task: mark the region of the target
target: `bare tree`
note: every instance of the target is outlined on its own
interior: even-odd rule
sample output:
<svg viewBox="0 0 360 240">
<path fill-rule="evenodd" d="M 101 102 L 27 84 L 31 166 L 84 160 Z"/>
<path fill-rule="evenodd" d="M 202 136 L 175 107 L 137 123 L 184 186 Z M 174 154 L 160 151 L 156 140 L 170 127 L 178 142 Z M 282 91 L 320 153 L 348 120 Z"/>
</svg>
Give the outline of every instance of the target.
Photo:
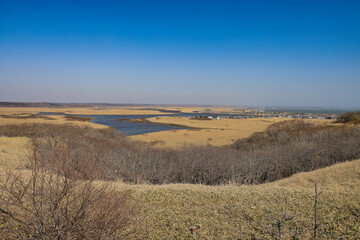
<svg viewBox="0 0 360 240">
<path fill-rule="evenodd" d="M 317 184 L 318 183 L 315 183 L 314 188 L 315 188 L 314 205 L 314 221 L 313 236 L 314 240 L 316 240 L 318 235 L 318 226 L 319 228 L 318 219 L 318 197 L 321 195 L 322 191 L 318 193 Z"/>
<path fill-rule="evenodd" d="M 33 139 L 33 148 L 29 157 L 30 170 L 2 170 L 0 178 L 0 216 L 4 223 L 0 230 L 5 238 L 12 239 L 118 239 L 126 236 L 131 230 L 130 224 L 133 216 L 136 212 L 129 191 L 122 190 L 118 191 L 109 184 L 96 182 L 90 179 L 84 180 L 72 167 L 66 154 L 57 160 L 59 164 L 57 169 L 48 169 L 38 155 L 37 139 Z"/>
<path fill-rule="evenodd" d="M 284 236 L 284 226 L 286 222 L 290 221 L 295 217 L 284 213 L 283 214 L 279 214 L 275 216 L 270 216 L 269 219 L 271 224 L 268 229 L 268 232 L 271 237 L 275 240 L 281 240 Z"/>
</svg>

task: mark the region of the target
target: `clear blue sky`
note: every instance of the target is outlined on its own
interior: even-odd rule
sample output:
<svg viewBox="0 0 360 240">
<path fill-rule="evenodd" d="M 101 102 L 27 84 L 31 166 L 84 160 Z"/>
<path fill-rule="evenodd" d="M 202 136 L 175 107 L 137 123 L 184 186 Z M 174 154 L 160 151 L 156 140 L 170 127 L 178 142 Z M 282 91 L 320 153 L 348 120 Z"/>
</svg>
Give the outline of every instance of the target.
<svg viewBox="0 0 360 240">
<path fill-rule="evenodd" d="M 319 1 L 288 1 L 254 0 L 242 1 L 210 0 L 202 1 L 190 0 L 138 1 L 134 0 L 122 1 L 32 1 L 0 0 L 0 101 L 94 102 L 125 103 L 208 104 L 343 107 L 360 108 L 360 1 L 333 0 Z"/>
</svg>

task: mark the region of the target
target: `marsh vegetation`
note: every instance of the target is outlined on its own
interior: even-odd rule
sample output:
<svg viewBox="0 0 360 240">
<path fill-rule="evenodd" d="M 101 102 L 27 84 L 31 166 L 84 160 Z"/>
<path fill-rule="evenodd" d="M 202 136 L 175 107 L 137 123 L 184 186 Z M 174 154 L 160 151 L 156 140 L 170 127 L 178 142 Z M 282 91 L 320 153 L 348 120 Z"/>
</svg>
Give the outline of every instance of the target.
<svg viewBox="0 0 360 240">
<path fill-rule="evenodd" d="M 96 129 L 68 125 L 34 124 L 12 125 L 0 126 L 0 136 L 17 137 L 28 137 L 42 140 L 37 142 L 40 159 L 48 165 L 57 165 L 59 156 L 66 152 L 70 162 L 79 174 L 86 178 L 90 176 L 100 180 L 119 180 L 129 183 L 146 183 L 151 184 L 184 183 L 215 185 L 230 183 L 247 184 L 259 184 L 278 180 L 299 172 L 310 171 L 337 163 L 360 158 L 360 129 L 358 125 L 325 126 L 294 120 L 274 124 L 270 126 L 263 132 L 255 133 L 248 138 L 237 140 L 233 145 L 221 147 L 186 145 L 179 149 L 157 149 L 139 142 L 132 141 L 118 131 L 111 129 Z"/>
<path fill-rule="evenodd" d="M 159 149 L 130 139 L 116 130 L 53 124 L 0 125 L 0 136 L 29 138 L 27 153 L 19 169 L 5 169 L 1 171 L 0 198 L 0 232 L 5 238 L 48 239 L 100 239 L 126 238 L 131 239 L 183 238 L 207 239 L 226 238 L 277 239 L 307 239 L 312 237 L 313 210 L 312 203 L 314 195 L 312 187 L 302 186 L 297 190 L 291 187 L 292 181 L 285 179 L 296 173 L 305 172 L 360 158 L 360 127 L 355 124 L 323 125 L 296 120 L 272 124 L 263 132 L 255 133 L 247 138 L 237 140 L 234 144 L 222 147 L 185 145 L 179 149 Z M 316 209 L 315 234 L 328 237 L 355 236 L 360 227 L 357 223 L 360 203 L 355 196 L 359 193 L 357 171 L 358 165 L 354 164 L 332 177 L 332 172 L 309 174 L 309 179 L 320 182 L 319 186 L 327 191 L 318 198 L 316 194 Z M 187 232 L 189 227 L 200 222 L 206 223 L 198 232 Z M 203 185 L 177 185 L 166 187 L 170 183 L 187 183 Z M 281 180 L 270 185 L 257 185 Z M 334 183 L 328 183 L 327 177 L 334 179 Z M 141 184 L 132 187 L 126 183 Z M 296 180 L 299 187 L 303 180 Z M 217 212 L 209 211 L 209 206 Z M 211 188 L 205 185 L 218 185 Z"/>
</svg>

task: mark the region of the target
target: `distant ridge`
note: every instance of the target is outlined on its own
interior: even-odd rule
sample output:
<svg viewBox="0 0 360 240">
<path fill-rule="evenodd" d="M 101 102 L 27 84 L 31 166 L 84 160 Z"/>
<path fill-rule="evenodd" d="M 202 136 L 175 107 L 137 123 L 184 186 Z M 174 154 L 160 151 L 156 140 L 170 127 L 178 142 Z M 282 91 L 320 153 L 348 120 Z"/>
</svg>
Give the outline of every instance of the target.
<svg viewBox="0 0 360 240">
<path fill-rule="evenodd" d="M 54 107 L 58 106 L 58 104 L 52 103 L 41 102 L 39 103 L 35 103 L 17 102 L 0 102 L 0 107 Z"/>
<path fill-rule="evenodd" d="M 100 106 L 107 107 L 111 106 L 115 107 L 116 106 L 120 107 L 121 106 L 134 106 L 132 107 L 140 106 L 138 107 L 145 106 L 161 106 L 182 107 L 227 107 L 229 106 L 219 105 L 207 105 L 185 104 L 142 104 L 122 103 L 118 103 L 120 104 L 114 103 L 59 103 L 37 102 L 0 102 L 0 107 L 60 107 L 58 108 L 65 107 L 93 107 Z"/>
</svg>

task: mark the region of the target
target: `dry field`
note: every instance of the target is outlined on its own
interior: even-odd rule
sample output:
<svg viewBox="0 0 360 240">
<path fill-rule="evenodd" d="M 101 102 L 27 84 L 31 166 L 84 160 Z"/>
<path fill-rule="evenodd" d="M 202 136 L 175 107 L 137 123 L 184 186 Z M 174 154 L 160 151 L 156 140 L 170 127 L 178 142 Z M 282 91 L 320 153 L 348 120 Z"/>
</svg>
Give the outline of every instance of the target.
<svg viewBox="0 0 360 240">
<path fill-rule="evenodd" d="M 226 107 L 158 107 L 165 110 L 180 111 L 184 113 L 189 113 L 200 112 L 198 113 L 204 112 L 208 112 L 210 111 L 216 113 L 225 113 L 223 112 L 230 113 L 240 113 L 244 112 L 242 110 L 244 109 L 235 108 L 237 109 Z"/>
<path fill-rule="evenodd" d="M 162 114 L 164 113 L 158 110 L 180 111 L 184 113 L 203 112 L 209 111 L 214 112 L 228 112 L 235 113 L 242 112 L 237 109 L 229 108 L 199 107 L 168 107 L 146 106 L 137 106 L 131 107 L 127 106 L 125 107 L 0 107 L 0 114 L 28 113 L 51 112 L 59 112 L 71 114 L 97 115 L 143 115 Z"/>
<path fill-rule="evenodd" d="M 137 222 L 135 232 L 129 235 L 128 239 L 278 239 L 281 232 L 281 239 L 312 239 L 314 224 L 314 183 L 318 183 L 319 191 L 322 191 L 318 204 L 318 221 L 319 225 L 318 234 L 321 239 L 358 239 L 360 230 L 360 160 L 350 161 L 311 172 L 296 174 L 286 179 L 271 183 L 249 186 L 239 186 L 231 183 L 221 186 L 211 186 L 187 184 L 152 185 L 132 185 L 114 181 L 113 185 L 120 190 L 128 189 L 139 206 L 140 214 L 136 216 Z M 21 137 L 0 137 L 0 166 L 13 168 L 23 164 L 22 159 L 23 154 L 27 152 L 27 138 Z M 272 123 L 259 119 L 241 120 L 229 120 L 202 121 L 194 120 L 193 127 L 203 124 L 210 130 L 218 130 L 216 123 L 224 129 L 239 128 L 243 125 L 244 129 L 263 123 L 263 128 Z M 9 120 L 64 122 L 69 122 L 59 117 L 57 120 L 35 119 L 11 119 Z M 202 226 L 192 234 L 189 229 L 196 224 Z M 90 123 L 74 121 L 74 124 L 88 124 Z M 279 231 L 279 222 L 281 222 L 281 230 Z M 174 118 L 163 119 L 169 121 Z M 0 118 L 0 122 L 6 118 Z"/>
<path fill-rule="evenodd" d="M 202 120 L 193 120 L 183 117 L 162 117 L 158 118 L 150 118 L 149 121 L 155 123 L 172 124 L 190 127 L 198 129 L 180 130 L 174 130 L 138 135 L 130 138 L 148 143 L 157 147 L 178 147 L 187 144 L 209 145 L 220 146 L 230 144 L 240 138 L 244 138 L 250 136 L 253 132 L 263 131 L 270 124 L 285 120 L 280 118 L 268 119 L 240 119 Z M 60 115 L 48 115 L 47 118 L 7 118 L 1 117 L 1 115 L 27 116 L 41 112 L 58 112 L 72 114 L 97 115 L 135 115 L 164 114 L 156 110 L 142 110 L 146 109 L 176 110 L 188 113 L 197 111 L 202 112 L 208 110 L 209 108 L 189 107 L 124 107 L 100 108 L 96 107 L 90 108 L 54 108 L 10 107 L 1 107 L 0 110 L 0 125 L 10 124 L 39 123 L 74 124 L 80 126 L 88 126 L 96 128 L 108 128 L 105 126 L 84 121 L 72 121 Z M 234 112 L 233 108 L 210 108 L 212 112 Z M 316 121 L 320 123 L 326 123 L 331 122 L 328 120 L 308 120 L 311 121 Z"/>
<path fill-rule="evenodd" d="M 14 116 L 13 114 L 8 114 L 0 113 L 0 115 L 4 115 L 9 116 L 7 117 L 2 117 L 0 116 L 0 125 L 14 124 L 35 123 L 39 123 L 60 124 L 72 124 L 80 126 L 87 126 L 99 129 L 103 128 L 107 128 L 107 126 L 106 126 L 85 121 L 68 120 L 66 117 L 59 115 L 43 115 L 43 117 L 33 118 L 31 117 L 27 118 L 28 116 L 32 116 L 28 113 L 25 113 L 21 112 L 21 115 L 18 115 Z M 25 117 L 26 118 L 21 118 L 21 117 Z M 20 118 L 16 118 L 19 117 L 20 116 Z"/>
<path fill-rule="evenodd" d="M 265 118 L 243 119 L 231 119 L 209 120 L 196 120 L 185 117 L 156 117 L 147 119 L 149 122 L 185 126 L 198 129 L 164 131 L 139 135 L 131 136 L 132 139 L 152 144 L 157 147 L 180 147 L 185 144 L 190 144 L 205 145 L 209 144 L 215 146 L 219 146 L 231 144 L 238 139 L 248 137 L 255 132 L 260 132 L 265 130 L 268 125 L 279 122 L 288 120 L 283 118 L 275 118 L 269 119 Z M 332 122 L 331 120 L 326 120 L 308 119 L 307 121 L 322 124 L 328 124 Z"/>
<path fill-rule="evenodd" d="M 52 109 L 54 112 L 54 108 L 45 109 L 41 108 L 39 109 L 31 108 L 6 108 L 2 107 L 4 108 L 0 108 L 0 126 L 10 124 L 38 123 L 41 124 L 45 123 L 52 124 L 71 124 L 79 126 L 87 126 L 92 127 L 98 129 L 107 128 L 107 126 L 92 123 L 85 121 L 67 120 L 64 116 L 58 115 L 52 115 L 44 116 L 37 118 L 31 115 L 44 111 L 51 112 L 48 110 Z M 27 147 L 29 139 L 25 137 L 0 137 L 0 167 L 17 167 L 22 164 L 21 161 L 27 151 Z M 2 117 L 1 115 L 5 115 L 7 117 Z"/>
<path fill-rule="evenodd" d="M 146 220 L 138 238 L 157 239 L 280 239 L 273 237 L 278 233 L 277 222 L 287 216 L 293 218 L 282 224 L 282 239 L 312 239 L 314 223 L 314 183 L 318 183 L 319 191 L 322 191 L 319 200 L 318 210 L 319 232 L 320 239 L 358 239 L 360 228 L 360 160 L 344 163 L 311 172 L 297 174 L 289 178 L 272 183 L 253 186 L 237 186 L 232 184 L 221 186 L 211 186 L 184 184 L 179 184 L 156 186 L 143 185 L 127 186 L 132 189 L 144 205 L 143 216 Z M 189 231 L 189 227 L 201 223 L 201 227 L 194 235 Z M 125 184 L 118 183 L 119 187 Z"/>
<path fill-rule="evenodd" d="M 94 115 L 143 115 L 162 114 L 161 112 L 154 110 L 140 110 L 146 107 L 112 107 L 104 108 L 106 107 L 79 108 L 75 107 L 71 108 L 64 108 L 60 107 L 56 108 L 51 108 L 43 107 L 45 108 L 35 107 L 0 107 L 0 114 L 8 114 L 29 113 L 52 112 L 58 112 L 70 114 Z"/>
<path fill-rule="evenodd" d="M 0 167 L 8 167 L 15 168 L 21 165 L 22 164 L 21 159 L 23 159 L 25 156 L 28 144 L 28 138 L 24 137 L 0 137 Z"/>
<path fill-rule="evenodd" d="M 7 114 L 20 113 L 28 113 L 51 112 L 59 112 L 71 114 L 97 115 L 143 115 L 164 114 L 158 110 L 180 111 L 184 113 L 203 112 L 208 112 L 209 110 L 214 113 L 219 112 L 226 112 L 237 113 L 242 112 L 237 109 L 229 108 L 200 107 L 168 107 L 146 106 L 137 106 L 131 107 L 125 106 L 127 107 L 0 107 L 0 114 L 7 113 Z"/>
</svg>

